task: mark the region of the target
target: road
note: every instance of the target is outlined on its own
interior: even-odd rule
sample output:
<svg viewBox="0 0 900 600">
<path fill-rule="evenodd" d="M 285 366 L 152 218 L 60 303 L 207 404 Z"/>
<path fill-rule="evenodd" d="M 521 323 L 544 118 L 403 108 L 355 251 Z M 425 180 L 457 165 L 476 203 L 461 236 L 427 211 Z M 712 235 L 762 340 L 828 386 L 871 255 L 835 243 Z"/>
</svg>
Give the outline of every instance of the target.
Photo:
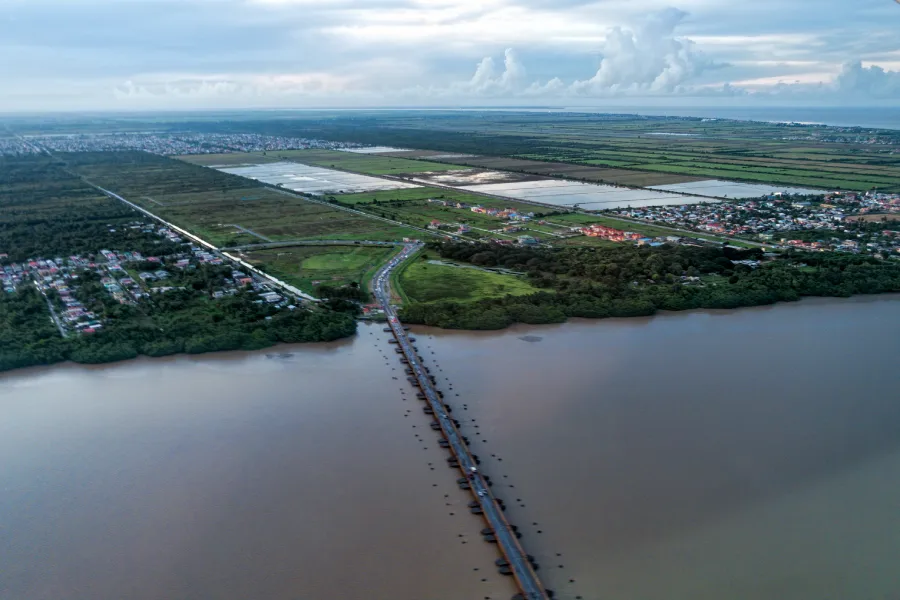
<svg viewBox="0 0 900 600">
<path fill-rule="evenodd" d="M 34 282 L 36 287 L 45 299 L 50 313 L 51 319 L 58 329 L 62 338 L 68 338 L 68 332 L 57 314 L 54 306 L 44 291 L 38 283 Z"/>
<path fill-rule="evenodd" d="M 268 243 L 272 243 L 273 241 L 272 239 L 262 235 L 240 225 L 236 224 L 228 224 L 228 226 L 233 227 L 249 235 L 259 238 Z"/>
<path fill-rule="evenodd" d="M 549 596 L 543 587 L 516 536 L 482 474 L 478 469 L 474 458 L 453 420 L 448 414 L 441 399 L 401 323 L 391 302 L 390 275 L 393 270 L 420 250 L 424 245 L 416 243 L 408 245 L 377 272 L 373 280 L 374 293 L 385 312 L 391 329 L 413 372 L 420 388 L 434 412 L 434 417 L 440 425 L 454 455 L 458 459 L 460 469 L 469 477 L 471 489 L 482 509 L 484 518 L 492 528 L 499 547 L 509 564 L 521 593 L 520 597 L 526 600 L 548 600 Z"/>
<path fill-rule="evenodd" d="M 477 195 L 494 199 L 500 199 L 532 205 L 545 209 L 564 210 L 573 213 L 597 218 L 601 217 L 619 221 L 625 224 L 638 225 L 645 224 L 685 236 L 695 237 L 720 242 L 738 242 L 757 247 L 765 247 L 770 245 L 741 238 L 720 236 L 664 225 L 658 225 L 652 222 L 646 222 L 605 214 L 600 214 L 581 210 L 573 206 L 545 204 L 537 201 L 510 197 L 467 189 L 463 190 L 459 188 L 432 182 L 425 183 L 416 180 L 415 183 L 422 183 L 427 186 L 457 192 L 463 191 L 468 194 Z M 388 175 L 370 175 L 368 176 L 409 183 L 409 179 Z M 715 198 L 693 196 L 711 202 L 719 201 Z M 555 224 L 559 226 L 571 226 L 569 225 Z"/>
<path fill-rule="evenodd" d="M 177 232 L 186 238 L 206 248 L 223 259 L 234 263 L 269 282 L 288 294 L 314 302 L 318 302 L 318 299 L 287 283 L 267 274 L 239 258 L 231 255 L 199 237 L 167 221 L 134 203 L 111 191 L 105 189 L 91 182 L 82 176 L 83 181 L 108 196 L 124 203 L 143 214 L 161 223 L 172 230 Z M 75 177 L 79 175 L 72 173 Z"/>
</svg>

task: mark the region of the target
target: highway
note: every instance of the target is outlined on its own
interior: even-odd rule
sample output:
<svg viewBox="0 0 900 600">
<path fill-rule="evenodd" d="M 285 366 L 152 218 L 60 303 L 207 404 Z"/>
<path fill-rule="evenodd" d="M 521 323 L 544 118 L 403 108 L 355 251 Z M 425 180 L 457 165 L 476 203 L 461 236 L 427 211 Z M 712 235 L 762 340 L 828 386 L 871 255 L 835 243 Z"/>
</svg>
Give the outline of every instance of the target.
<svg viewBox="0 0 900 600">
<path fill-rule="evenodd" d="M 412 243 L 406 245 L 403 250 L 394 257 L 376 273 L 372 283 L 375 296 L 385 311 L 390 327 L 414 374 L 418 385 L 434 412 L 434 419 L 438 421 L 462 472 L 468 476 L 471 489 L 483 512 L 483 516 L 493 530 L 498 545 L 509 564 L 521 593 L 515 597 L 525 600 L 548 600 L 550 597 L 542 585 L 516 536 L 482 474 L 478 469 L 475 460 L 452 418 L 448 414 L 440 397 L 411 342 L 391 303 L 390 276 L 393 270 L 420 250 L 424 244 Z"/>
</svg>

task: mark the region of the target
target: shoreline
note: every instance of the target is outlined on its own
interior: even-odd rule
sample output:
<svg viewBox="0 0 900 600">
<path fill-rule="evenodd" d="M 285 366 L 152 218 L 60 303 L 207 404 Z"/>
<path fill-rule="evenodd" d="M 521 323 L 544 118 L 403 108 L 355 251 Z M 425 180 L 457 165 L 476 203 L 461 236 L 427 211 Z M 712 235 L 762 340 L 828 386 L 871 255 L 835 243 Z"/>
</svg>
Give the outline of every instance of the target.
<svg viewBox="0 0 900 600">
<path fill-rule="evenodd" d="M 795 301 L 779 301 L 769 304 L 762 304 L 732 308 L 694 308 L 676 311 L 668 310 L 657 310 L 653 315 L 642 315 L 626 317 L 599 317 L 595 318 L 579 317 L 569 317 L 564 321 L 556 323 L 531 323 L 515 322 L 499 329 L 478 329 L 448 328 L 405 321 L 403 323 L 414 328 L 426 328 L 434 330 L 447 332 L 478 333 L 503 332 L 518 327 L 537 327 L 558 326 L 573 322 L 627 322 L 642 319 L 651 319 L 657 317 L 666 317 L 699 313 L 722 315 L 734 314 L 749 309 L 761 309 L 815 302 L 865 301 L 865 299 L 877 300 L 886 298 L 900 300 L 900 292 L 886 292 L 870 294 L 856 294 L 848 297 L 830 296 L 804 296 Z"/>
<path fill-rule="evenodd" d="M 197 354 L 180 353 L 159 357 L 141 355 L 131 359 L 89 364 L 67 361 L 46 365 L 38 365 L 9 370 L 0 372 L 0 385 L 19 377 L 28 377 L 52 370 L 92 372 L 108 369 L 112 365 L 125 365 L 140 366 L 165 362 L 184 361 L 202 362 L 211 359 L 220 360 L 236 360 L 270 354 L 293 354 L 311 352 L 332 351 L 351 346 L 354 340 L 361 337 L 360 326 L 382 327 L 383 323 L 357 319 L 358 328 L 355 334 L 329 342 L 312 342 L 292 344 L 279 343 L 264 349 L 220 351 Z M 740 314 L 749 310 L 770 310 L 782 307 L 818 304 L 866 303 L 887 300 L 900 301 L 900 293 L 884 293 L 880 294 L 859 294 L 847 298 L 812 296 L 804 297 L 795 302 L 779 302 L 772 304 L 742 307 L 731 309 L 692 309 L 681 311 L 660 311 L 650 316 L 591 318 L 572 317 L 563 322 L 543 324 L 513 323 L 502 329 L 483 330 L 465 329 L 449 329 L 419 324 L 407 323 L 415 330 L 450 336 L 459 335 L 480 335 L 484 336 L 522 332 L 553 327 L 558 328 L 566 325 L 611 323 L 617 325 L 636 324 L 658 318 L 685 317 L 701 313 L 712 316 L 726 316 Z"/>
</svg>

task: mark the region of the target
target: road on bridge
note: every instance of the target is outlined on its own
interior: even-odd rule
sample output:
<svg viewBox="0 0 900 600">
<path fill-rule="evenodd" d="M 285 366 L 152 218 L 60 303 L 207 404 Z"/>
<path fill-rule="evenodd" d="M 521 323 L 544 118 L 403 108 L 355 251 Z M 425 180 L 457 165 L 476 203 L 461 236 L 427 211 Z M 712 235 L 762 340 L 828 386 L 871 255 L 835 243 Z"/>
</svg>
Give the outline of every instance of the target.
<svg viewBox="0 0 900 600">
<path fill-rule="evenodd" d="M 493 530 L 497 542 L 513 573 L 521 593 L 518 597 L 528 600 L 548 600 L 550 596 L 545 591 L 515 533 L 506 519 L 499 503 L 493 495 L 482 473 L 477 469 L 476 462 L 452 418 L 448 415 L 441 399 L 411 342 L 391 303 L 390 276 L 393 270 L 420 250 L 424 244 L 413 243 L 408 245 L 377 272 L 373 281 L 373 288 L 377 299 L 385 311 L 390 327 L 412 370 L 420 388 L 434 412 L 434 417 L 440 424 L 442 431 L 459 463 L 460 468 L 469 478 L 471 487 L 487 521 Z"/>
</svg>

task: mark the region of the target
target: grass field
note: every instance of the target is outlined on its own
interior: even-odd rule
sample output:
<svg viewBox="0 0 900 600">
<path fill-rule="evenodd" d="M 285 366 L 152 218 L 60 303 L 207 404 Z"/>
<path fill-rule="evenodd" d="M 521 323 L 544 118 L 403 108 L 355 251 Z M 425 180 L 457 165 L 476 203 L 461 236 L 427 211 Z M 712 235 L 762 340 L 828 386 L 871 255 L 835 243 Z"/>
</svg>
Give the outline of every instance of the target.
<svg viewBox="0 0 900 600">
<path fill-rule="evenodd" d="M 523 214 L 535 213 L 540 214 L 541 208 L 533 205 L 439 188 L 421 188 L 339 195 L 335 198 L 341 203 L 380 216 L 405 223 L 417 227 L 426 227 L 433 221 L 449 224 L 463 223 L 473 228 L 478 236 L 502 239 L 509 239 L 526 234 L 539 236 L 560 231 L 557 227 L 529 223 L 524 231 L 511 234 L 496 233 L 492 232 L 508 222 L 501 218 L 473 212 L 468 208 L 457 208 L 453 205 L 447 206 L 427 201 L 432 198 L 454 203 L 461 203 L 471 206 L 479 205 L 486 208 L 511 209 Z"/>
<path fill-rule="evenodd" d="M 516 276 L 483 271 L 476 269 L 432 264 L 418 258 L 399 275 L 398 281 L 403 293 L 409 300 L 419 302 L 433 302 L 443 300 L 468 301 L 510 295 L 526 295 L 539 291 L 524 280 Z"/>
<path fill-rule="evenodd" d="M 317 285 L 341 286 L 354 283 L 366 288 L 373 272 L 394 253 L 397 249 L 366 246 L 300 246 L 287 248 L 269 249 L 252 252 L 246 255 L 247 260 L 267 272 L 292 284 L 309 293 L 315 294 Z"/>
<path fill-rule="evenodd" d="M 277 191 L 251 180 L 181 161 L 140 153 L 86 153 L 65 156 L 75 169 L 97 184 L 116 192 L 165 219 L 189 229 L 215 245 L 231 246 L 262 241 L 257 236 L 240 231 L 235 224 L 274 241 L 322 239 L 351 239 L 381 241 L 391 241 L 409 237 L 422 237 L 417 232 L 306 200 L 296 195 Z"/>
<path fill-rule="evenodd" d="M 319 134 L 420 150 L 391 153 L 398 158 L 429 158 L 433 162 L 452 162 L 461 165 L 605 182 L 638 187 L 713 178 L 825 189 L 838 188 L 863 191 L 876 187 L 883 192 L 900 192 L 900 132 L 894 130 L 854 128 L 677 117 L 649 117 L 632 115 L 487 113 L 474 113 L 466 115 L 431 115 L 425 120 L 418 115 L 398 113 L 377 115 L 365 127 L 350 119 L 335 118 L 325 127 L 317 125 Z M 469 154 L 465 157 L 434 158 L 434 152 Z"/>
</svg>

